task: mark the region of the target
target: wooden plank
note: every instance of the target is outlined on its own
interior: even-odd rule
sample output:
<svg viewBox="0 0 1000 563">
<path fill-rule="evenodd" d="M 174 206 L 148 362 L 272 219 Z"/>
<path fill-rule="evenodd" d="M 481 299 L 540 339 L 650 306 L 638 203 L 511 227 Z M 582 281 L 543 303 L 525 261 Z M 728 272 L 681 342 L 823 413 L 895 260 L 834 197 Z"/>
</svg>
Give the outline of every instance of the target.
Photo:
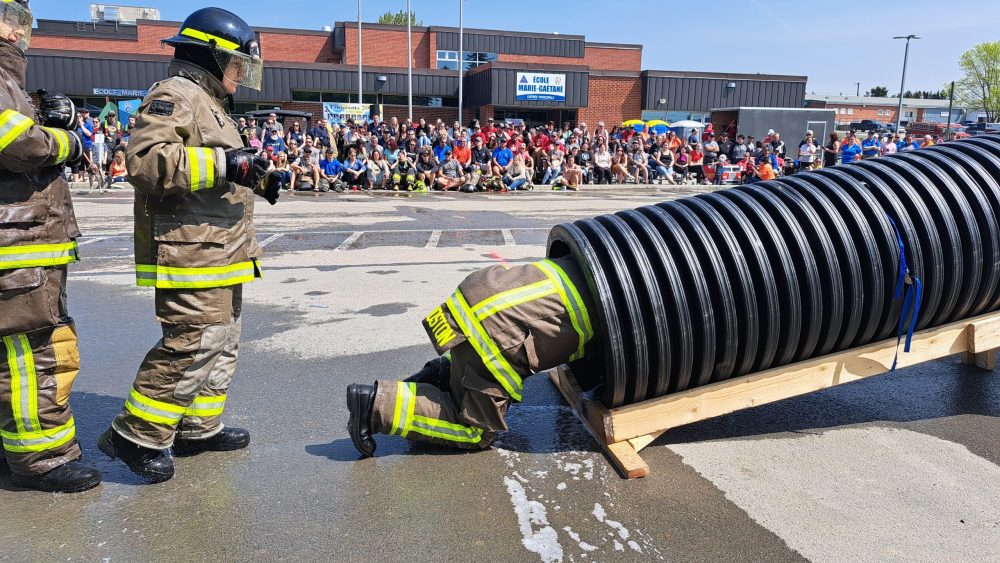
<svg viewBox="0 0 1000 563">
<path fill-rule="evenodd" d="M 988 315 L 979 318 L 970 323 L 968 338 L 969 338 L 969 351 L 976 353 L 986 352 L 1000 348 L 1000 315 Z"/>
<path fill-rule="evenodd" d="M 975 352 L 967 351 L 962 353 L 962 362 L 966 365 L 978 367 L 984 370 L 991 371 L 995 370 L 996 364 L 996 350 L 990 350 L 983 352 Z"/>
<path fill-rule="evenodd" d="M 645 448 L 667 431 L 668 430 L 662 430 L 650 434 L 630 439 L 628 441 L 632 446 L 638 452 Z"/>
<path fill-rule="evenodd" d="M 896 350 L 896 339 L 881 342 L 797 363 L 611 410 L 606 438 L 609 443 L 619 442 L 654 434 L 671 428 L 808 393 L 888 372 L 891 367 Z M 915 333 L 913 337 L 910 354 L 900 351 L 897 364 L 900 368 L 967 351 L 970 346 L 969 325 L 982 326 L 983 335 L 1000 321 L 1000 314 L 990 314 Z"/>
<path fill-rule="evenodd" d="M 564 366 L 550 371 L 550 378 L 590 434 L 601 447 L 605 454 L 623 477 L 627 479 L 633 479 L 648 476 L 649 472 L 648 464 L 638 455 L 638 450 L 628 442 L 608 443 L 604 438 L 600 429 L 604 427 L 604 417 L 608 411 L 601 403 L 584 398 L 581 390 L 571 374 L 569 369 Z"/>
</svg>

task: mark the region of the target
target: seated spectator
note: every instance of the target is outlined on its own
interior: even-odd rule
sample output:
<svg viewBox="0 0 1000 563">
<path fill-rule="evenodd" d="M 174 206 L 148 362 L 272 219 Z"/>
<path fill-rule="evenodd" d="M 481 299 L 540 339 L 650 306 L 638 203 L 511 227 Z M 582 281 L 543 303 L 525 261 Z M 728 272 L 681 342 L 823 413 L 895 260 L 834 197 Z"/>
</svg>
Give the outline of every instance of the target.
<svg viewBox="0 0 1000 563">
<path fill-rule="evenodd" d="M 473 136 L 473 147 L 471 151 L 471 157 L 470 166 L 471 170 L 472 184 L 478 187 L 480 180 L 483 176 L 490 177 L 492 174 L 492 154 L 485 146 L 484 138 L 481 136 Z"/>
<path fill-rule="evenodd" d="M 314 140 L 315 146 L 320 147 L 327 148 L 331 147 L 330 132 L 327 127 L 327 121 L 323 118 L 319 118 L 314 126 L 309 129 L 308 133 Z"/>
<path fill-rule="evenodd" d="M 467 146 L 465 138 L 460 137 L 455 140 L 455 146 L 452 150 L 455 158 L 457 162 L 462 165 L 463 169 L 467 172 L 471 172 L 471 166 L 472 156 L 471 149 Z"/>
<path fill-rule="evenodd" d="M 302 156 L 292 162 L 290 166 L 292 173 L 292 189 L 299 191 L 318 191 L 319 179 L 319 172 L 318 167 L 312 163 L 311 156 L 312 149 L 306 147 L 302 152 Z"/>
<path fill-rule="evenodd" d="M 326 192 L 332 189 L 338 192 L 344 191 L 344 183 L 342 180 L 343 167 L 337 158 L 335 151 L 331 148 L 326 148 L 325 156 L 320 162 L 319 167 L 319 188 L 321 192 Z"/>
<path fill-rule="evenodd" d="M 748 151 L 741 160 L 736 164 L 740 166 L 743 183 L 748 184 L 758 180 L 758 172 L 756 164 L 756 159 Z"/>
<path fill-rule="evenodd" d="M 301 146 L 294 139 L 287 143 L 285 152 L 287 152 L 290 164 L 301 158 L 303 152 Z"/>
<path fill-rule="evenodd" d="M 356 148 L 352 147 L 348 149 L 347 156 L 343 164 L 343 176 L 347 185 L 353 191 L 357 191 L 365 186 L 367 168 L 362 160 L 358 156 L 358 152 Z"/>
<path fill-rule="evenodd" d="M 416 180 L 414 191 L 426 192 L 430 186 L 433 186 L 437 175 L 437 164 L 435 161 L 430 147 L 424 147 L 421 150 L 415 166 Z"/>
<path fill-rule="evenodd" d="M 632 180 L 633 178 L 628 171 L 628 157 L 626 156 L 624 148 L 618 145 L 612 158 L 611 174 L 617 184 L 624 184 L 626 180 Z"/>
<path fill-rule="evenodd" d="M 565 181 L 564 186 L 569 189 L 573 190 L 577 190 L 582 183 L 582 171 L 571 156 L 565 159 L 564 162 L 562 172 L 562 177 Z"/>
<path fill-rule="evenodd" d="M 275 153 L 287 152 L 287 145 L 279 134 L 278 129 L 270 129 L 267 137 L 262 141 L 262 145 L 265 149 L 271 147 Z"/>
<path fill-rule="evenodd" d="M 260 139 L 257 138 L 256 130 L 251 128 L 247 128 L 246 131 L 247 131 L 248 145 L 253 148 L 259 151 L 263 150 L 263 145 Z"/>
<path fill-rule="evenodd" d="M 682 181 L 686 179 L 689 173 L 690 157 L 687 146 L 681 146 L 675 160 L 674 169 L 681 177 Z"/>
<path fill-rule="evenodd" d="M 635 182 L 638 184 L 641 178 L 643 184 L 649 184 L 650 182 L 648 163 L 648 156 L 645 152 L 644 147 L 642 143 L 637 142 L 633 144 L 631 153 L 629 154 L 628 163 Z"/>
<path fill-rule="evenodd" d="M 299 121 L 294 121 L 286 133 L 285 140 L 286 145 L 291 144 L 292 140 L 296 141 L 299 146 L 304 146 L 304 132 Z"/>
<path fill-rule="evenodd" d="M 123 151 L 116 151 L 110 165 L 109 186 L 113 183 L 120 182 L 128 182 L 128 176 L 125 164 L 125 156 Z"/>
<path fill-rule="evenodd" d="M 321 147 L 314 144 L 313 138 L 306 136 L 305 144 L 303 148 L 303 152 L 305 152 L 305 149 L 309 149 L 310 159 L 311 163 L 318 166 L 321 155 Z"/>
<path fill-rule="evenodd" d="M 436 184 L 438 188 L 445 191 L 456 190 L 462 187 L 466 182 L 466 177 L 463 166 L 457 161 L 451 148 L 446 148 L 443 155 L 445 160 L 438 168 L 438 172 L 436 180 Z"/>
<path fill-rule="evenodd" d="M 281 182 L 281 186 L 288 190 L 292 190 L 292 172 L 287 159 L 287 153 L 283 152 L 278 152 L 276 158 L 273 171 L 277 173 Z"/>
<path fill-rule="evenodd" d="M 438 137 L 433 147 L 433 153 L 436 161 L 439 165 L 445 162 L 445 151 L 451 149 L 448 145 L 448 139 L 446 134 L 438 136 Z"/>
<path fill-rule="evenodd" d="M 415 141 L 410 141 L 409 143 L 414 152 L 408 150 L 400 150 L 395 167 L 392 171 L 392 175 L 393 189 L 398 191 L 402 185 L 408 190 L 412 190 L 415 184 L 415 172 L 414 168 L 416 156 L 415 151 Z"/>
<path fill-rule="evenodd" d="M 529 178 L 530 170 L 527 166 L 521 153 L 515 156 L 512 164 L 503 178 L 503 181 L 509 191 L 515 191 L 527 185 L 530 190 Z"/>
<path fill-rule="evenodd" d="M 542 179 L 542 184 L 552 184 L 562 175 L 563 167 L 563 152 L 557 148 L 551 152 L 549 159 L 548 167 Z"/>
<path fill-rule="evenodd" d="M 650 165 L 653 171 L 654 169 L 659 185 L 666 181 L 671 185 L 675 184 L 673 177 L 673 171 L 672 167 L 673 161 L 672 156 L 674 154 L 669 151 L 663 151 L 660 147 L 655 147 L 650 158 Z"/>
<path fill-rule="evenodd" d="M 506 173 L 513 159 L 513 154 L 510 148 L 504 145 L 499 145 L 493 150 L 492 155 L 493 176 L 498 179 L 502 178 Z"/>
<path fill-rule="evenodd" d="M 594 184 L 593 173 L 593 168 L 592 155 L 590 151 L 590 146 L 587 141 L 583 141 L 579 149 L 575 145 L 571 150 L 571 155 L 575 162 L 582 172 L 582 183 Z"/>
<path fill-rule="evenodd" d="M 612 157 L 603 140 L 598 140 L 598 146 L 593 154 L 594 166 L 593 171 L 595 180 L 597 184 L 611 184 L 612 180 Z"/>
<path fill-rule="evenodd" d="M 367 174 L 367 185 L 369 190 L 377 189 L 382 190 L 386 188 L 390 177 L 390 171 L 388 163 L 379 148 L 375 148 L 366 162 Z"/>
</svg>

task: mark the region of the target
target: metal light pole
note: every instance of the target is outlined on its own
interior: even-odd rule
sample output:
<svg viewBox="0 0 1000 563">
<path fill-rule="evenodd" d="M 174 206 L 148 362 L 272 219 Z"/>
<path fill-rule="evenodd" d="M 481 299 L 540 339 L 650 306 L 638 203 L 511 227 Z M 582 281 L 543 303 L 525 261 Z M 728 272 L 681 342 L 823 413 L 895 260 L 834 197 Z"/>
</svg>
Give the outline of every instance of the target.
<svg viewBox="0 0 1000 563">
<path fill-rule="evenodd" d="M 902 114 L 903 100 L 903 93 L 905 90 L 905 84 L 906 70 L 908 58 L 908 51 L 911 38 L 912 39 L 920 39 L 918 36 L 912 34 L 905 36 L 896 36 L 892 39 L 906 39 L 906 45 L 904 53 L 904 60 L 902 72 L 901 85 L 899 95 L 899 101 L 897 113 L 896 132 L 899 132 Z"/>
<path fill-rule="evenodd" d="M 411 125 L 413 121 L 413 94 L 412 69 L 413 65 L 412 56 L 412 44 L 411 29 L 412 15 L 411 0 L 407 0 L 407 43 L 408 65 L 408 119 Z"/>
<path fill-rule="evenodd" d="M 363 73 L 362 50 L 362 0 L 358 0 L 358 82 L 358 91 L 359 97 L 358 104 L 363 103 Z"/>
<path fill-rule="evenodd" d="M 463 42 L 464 38 L 464 0 L 459 0 L 460 8 L 459 50 L 458 57 L 458 76 L 459 80 L 458 87 L 458 120 L 460 124 L 464 123 L 463 114 L 463 91 L 464 57 L 464 46 Z"/>
<path fill-rule="evenodd" d="M 859 98 L 860 96 L 860 82 L 856 82 L 856 94 Z"/>
</svg>

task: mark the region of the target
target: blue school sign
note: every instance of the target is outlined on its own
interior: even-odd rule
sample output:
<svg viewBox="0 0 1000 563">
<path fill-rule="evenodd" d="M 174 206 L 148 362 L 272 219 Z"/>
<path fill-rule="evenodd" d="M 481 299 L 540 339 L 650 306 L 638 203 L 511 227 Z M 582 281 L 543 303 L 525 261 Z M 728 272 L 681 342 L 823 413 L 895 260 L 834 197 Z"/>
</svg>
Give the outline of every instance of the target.
<svg viewBox="0 0 1000 563">
<path fill-rule="evenodd" d="M 566 76 L 562 74 L 548 74 L 516 72 L 516 101 L 548 101 L 565 102 L 566 86 Z"/>
</svg>

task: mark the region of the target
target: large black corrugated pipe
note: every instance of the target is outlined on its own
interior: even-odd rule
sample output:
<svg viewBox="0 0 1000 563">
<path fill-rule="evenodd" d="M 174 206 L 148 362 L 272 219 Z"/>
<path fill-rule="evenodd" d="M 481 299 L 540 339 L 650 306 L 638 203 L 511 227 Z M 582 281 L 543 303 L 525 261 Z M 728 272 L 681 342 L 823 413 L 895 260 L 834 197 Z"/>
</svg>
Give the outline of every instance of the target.
<svg viewBox="0 0 1000 563">
<path fill-rule="evenodd" d="M 572 366 L 585 385 L 603 383 L 602 400 L 612 408 L 895 336 L 901 321 L 917 330 L 1000 309 L 1000 136 L 984 136 L 700 195 L 557 226 L 549 233 L 548 256 L 574 255 L 582 266 L 597 308 L 592 314 L 598 333 L 586 356 Z M 916 318 L 897 296 L 901 262 L 899 240 L 912 278 L 922 280 L 921 303 Z"/>
</svg>

